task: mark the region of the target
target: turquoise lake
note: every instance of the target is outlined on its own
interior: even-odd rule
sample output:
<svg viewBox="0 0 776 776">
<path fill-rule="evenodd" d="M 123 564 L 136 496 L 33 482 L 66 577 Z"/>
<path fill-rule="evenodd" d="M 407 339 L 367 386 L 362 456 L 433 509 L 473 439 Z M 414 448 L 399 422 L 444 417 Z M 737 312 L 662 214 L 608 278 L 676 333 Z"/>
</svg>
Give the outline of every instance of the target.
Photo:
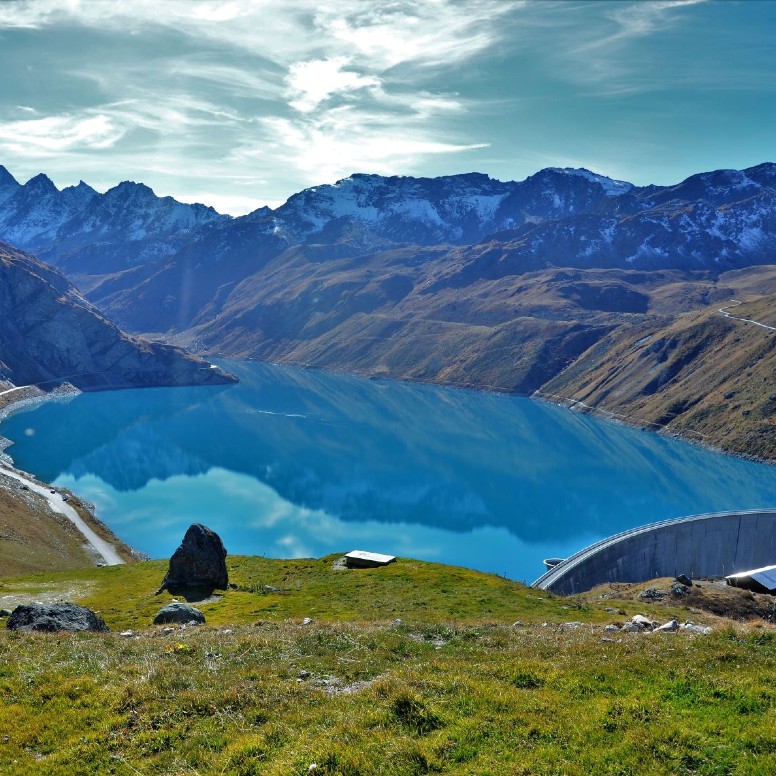
<svg viewBox="0 0 776 776">
<path fill-rule="evenodd" d="M 221 362 L 242 381 L 225 387 L 130 390 L 87 394 L 52 400 L 16 411 L 0 424 L 0 433 L 15 443 L 7 450 L 18 466 L 57 486 L 65 486 L 94 503 L 101 518 L 126 542 L 155 558 L 171 555 L 191 522 L 201 522 L 219 532 L 230 554 L 254 554 L 272 557 L 318 557 L 335 552 L 361 549 L 466 566 L 530 582 L 543 572 L 542 558 L 569 554 L 617 531 L 667 518 L 720 510 L 776 507 L 776 467 L 746 461 L 523 398 L 360 378 L 247 362 Z"/>
</svg>

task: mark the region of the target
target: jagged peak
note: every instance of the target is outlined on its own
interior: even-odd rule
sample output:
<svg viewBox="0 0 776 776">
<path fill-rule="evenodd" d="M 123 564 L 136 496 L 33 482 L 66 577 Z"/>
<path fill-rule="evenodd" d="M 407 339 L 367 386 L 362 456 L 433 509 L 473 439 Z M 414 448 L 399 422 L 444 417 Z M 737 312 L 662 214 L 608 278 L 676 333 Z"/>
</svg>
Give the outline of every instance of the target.
<svg viewBox="0 0 776 776">
<path fill-rule="evenodd" d="M 105 192 L 105 196 L 110 199 L 117 198 L 121 198 L 133 196 L 140 196 L 144 198 L 157 198 L 154 192 L 150 187 L 143 183 L 138 183 L 134 181 L 125 180 Z"/>
<path fill-rule="evenodd" d="M 21 186 L 21 185 L 7 169 L 7 168 L 0 164 L 0 187 L 4 188 L 9 187 L 17 188 Z"/>
<path fill-rule="evenodd" d="M 58 192 L 57 188 L 51 179 L 45 173 L 39 173 L 24 184 L 24 188 L 30 191 L 37 192 Z"/>
<path fill-rule="evenodd" d="M 85 193 L 96 194 L 97 192 L 94 188 L 89 185 L 82 180 L 80 180 L 78 184 L 69 186 L 62 189 L 62 193 L 69 191 L 72 192 Z"/>
</svg>

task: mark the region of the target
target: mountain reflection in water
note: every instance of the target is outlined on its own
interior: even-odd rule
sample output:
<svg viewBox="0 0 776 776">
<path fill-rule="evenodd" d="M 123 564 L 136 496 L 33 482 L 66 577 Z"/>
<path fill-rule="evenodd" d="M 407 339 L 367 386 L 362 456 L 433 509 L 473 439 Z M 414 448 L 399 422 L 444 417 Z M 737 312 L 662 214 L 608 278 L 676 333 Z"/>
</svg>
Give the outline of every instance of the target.
<svg viewBox="0 0 776 776">
<path fill-rule="evenodd" d="M 136 390 L 86 394 L 21 410 L 3 422 L 0 433 L 15 442 L 9 451 L 18 466 L 97 502 L 100 516 L 129 543 L 156 557 L 171 553 L 191 520 L 202 520 L 222 534 L 230 552 L 291 556 L 353 549 L 361 542 L 372 542 L 368 549 L 455 563 L 529 580 L 540 573 L 542 556 L 567 554 L 596 539 L 639 524 L 699 512 L 776 506 L 776 468 L 716 453 L 522 398 L 380 381 L 246 362 L 227 362 L 223 365 L 241 378 L 238 386 Z"/>
</svg>

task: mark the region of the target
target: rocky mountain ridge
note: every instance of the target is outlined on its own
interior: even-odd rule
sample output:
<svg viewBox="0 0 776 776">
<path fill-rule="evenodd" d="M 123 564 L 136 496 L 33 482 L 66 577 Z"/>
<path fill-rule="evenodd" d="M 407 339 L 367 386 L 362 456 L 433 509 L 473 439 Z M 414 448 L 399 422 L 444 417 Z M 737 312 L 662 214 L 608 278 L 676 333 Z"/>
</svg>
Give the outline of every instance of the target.
<svg viewBox="0 0 776 776">
<path fill-rule="evenodd" d="M 6 244 L 0 243 L 0 380 L 15 385 L 45 384 L 51 387 L 65 381 L 81 389 L 132 387 L 151 385 L 196 385 L 229 383 L 235 380 L 218 368 L 173 346 L 149 342 L 125 334 L 82 298 L 62 275 L 30 255 L 15 250 Z"/>
<path fill-rule="evenodd" d="M 288 362 L 382 376 L 521 393 L 544 391 L 643 423 L 662 425 L 741 452 L 776 457 L 770 397 L 776 390 L 763 343 L 719 315 L 716 308 L 734 298 L 768 301 L 776 252 L 776 164 L 766 163 L 742 170 L 722 170 L 694 175 L 676 185 L 638 187 L 584 170 L 548 168 L 520 182 L 501 182 L 476 173 L 427 179 L 360 175 L 300 192 L 274 211 L 264 207 L 241 219 L 187 211 L 181 230 L 173 231 L 174 217 L 150 218 L 150 212 L 176 213 L 175 204 L 159 205 L 151 191 L 129 184 L 90 198 L 88 211 L 37 233 L 51 240 L 40 249 L 66 269 L 93 302 L 124 327 L 212 354 Z M 0 174 L 0 236 L 23 189 Z M 721 348 L 745 348 L 747 363 L 718 356 Z M 673 342 L 671 348 L 639 344 L 647 335 L 651 342 Z M 56 200 L 45 180 L 33 185 Z M 683 326 L 680 317 L 697 316 L 697 325 Z M 708 393 L 710 374 L 719 390 Z M 745 401 L 724 399 L 733 391 Z"/>
<path fill-rule="evenodd" d="M 335 245 L 334 255 L 416 245 L 483 245 L 507 253 L 511 259 L 499 271 L 520 272 L 549 265 L 659 267 L 681 269 L 729 269 L 764 262 L 774 248 L 772 234 L 776 176 L 776 164 L 766 163 L 740 171 L 721 170 L 695 175 L 676 185 L 639 187 L 582 169 L 547 168 L 521 181 L 499 181 L 478 173 L 427 178 L 355 174 L 334 184 L 312 187 L 296 194 L 275 210 L 264 207 L 238 219 L 222 215 L 203 205 L 186 205 L 168 197 L 159 198 L 146 185 L 124 181 L 101 195 L 84 183 L 59 190 L 43 173 L 22 185 L 0 166 L 0 239 L 30 251 L 79 279 L 107 274 L 174 256 L 181 249 L 200 251 L 202 260 L 224 263 L 247 230 L 259 253 L 269 247 L 277 254 L 295 244 Z M 482 267 L 477 249 L 469 260 L 477 271 L 494 272 L 492 267 Z"/>
</svg>

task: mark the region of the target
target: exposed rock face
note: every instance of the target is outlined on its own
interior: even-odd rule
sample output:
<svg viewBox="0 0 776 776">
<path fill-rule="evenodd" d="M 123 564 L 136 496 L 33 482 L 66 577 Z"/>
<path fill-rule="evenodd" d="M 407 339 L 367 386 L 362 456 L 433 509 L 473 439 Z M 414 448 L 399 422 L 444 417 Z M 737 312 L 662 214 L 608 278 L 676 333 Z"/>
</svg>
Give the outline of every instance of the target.
<svg viewBox="0 0 776 776">
<path fill-rule="evenodd" d="M 80 631 L 109 632 L 109 628 L 101 617 L 88 608 L 70 603 L 56 603 L 54 604 L 42 604 L 20 605 L 12 612 L 7 622 L 7 628 L 11 630 L 55 632 L 60 631 Z"/>
<path fill-rule="evenodd" d="M 177 603 L 171 603 L 161 609 L 154 618 L 154 624 L 186 624 L 190 623 L 205 624 L 205 618 L 202 612 L 198 609 L 187 604 Z"/>
<path fill-rule="evenodd" d="M 225 561 L 227 552 L 219 535 L 202 524 L 193 524 L 188 529 L 181 544 L 171 557 L 168 571 L 158 592 L 166 589 L 173 593 L 177 591 L 225 589 L 228 587 L 228 574 Z"/>
<path fill-rule="evenodd" d="M 81 297 L 62 275 L 30 255 L 19 252 L 4 243 L 0 245 L 0 379 L 23 385 L 65 380 L 81 389 L 233 383 L 234 378 L 203 360 L 190 355 L 181 349 L 126 335 Z"/>
<path fill-rule="evenodd" d="M 159 197 L 147 186 L 125 180 L 102 195 L 83 182 L 60 191 L 46 175 L 40 173 L 22 186 L 0 165 L 0 238 L 21 248 L 35 252 L 47 261 L 69 270 L 89 267 L 93 270 L 112 271 L 173 253 L 203 225 L 230 219 L 201 204 L 183 204 L 169 197 Z"/>
</svg>

